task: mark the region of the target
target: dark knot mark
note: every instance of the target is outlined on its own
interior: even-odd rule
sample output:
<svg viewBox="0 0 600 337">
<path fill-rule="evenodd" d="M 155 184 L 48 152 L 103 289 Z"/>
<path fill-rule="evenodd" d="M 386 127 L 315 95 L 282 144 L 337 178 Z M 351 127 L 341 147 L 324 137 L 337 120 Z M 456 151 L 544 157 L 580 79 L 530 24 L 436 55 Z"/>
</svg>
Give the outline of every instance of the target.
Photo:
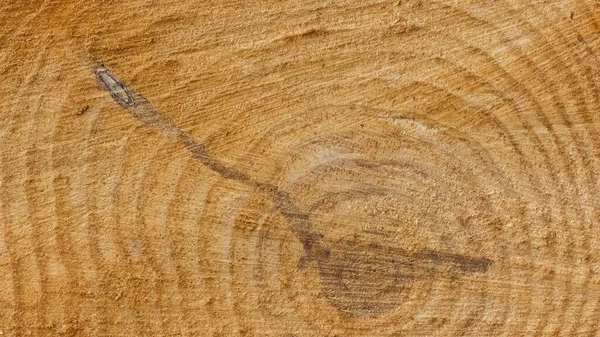
<svg viewBox="0 0 600 337">
<path fill-rule="evenodd" d="M 93 70 L 100 86 L 109 92 L 115 101 L 129 112 L 132 116 L 145 125 L 158 131 L 167 137 L 176 139 L 191 152 L 192 156 L 209 169 L 226 179 L 240 182 L 253 187 L 257 190 L 270 196 L 278 211 L 287 219 L 290 229 L 302 244 L 305 254 L 299 261 L 298 266 L 301 270 L 313 261 L 317 262 L 323 290 L 330 303 L 342 311 L 362 315 L 379 315 L 400 305 L 399 295 L 414 279 L 434 277 L 443 268 L 448 267 L 458 273 L 485 273 L 491 264 L 492 260 L 430 250 L 419 253 L 409 253 L 401 249 L 381 246 L 375 243 L 364 244 L 346 240 L 325 243 L 321 234 L 313 230 L 309 220 L 309 214 L 302 212 L 292 201 L 288 193 L 271 184 L 257 181 L 245 173 L 221 163 L 209 154 L 204 144 L 199 143 L 156 110 L 147 99 L 126 85 L 115 76 L 102 64 L 95 64 Z"/>
</svg>

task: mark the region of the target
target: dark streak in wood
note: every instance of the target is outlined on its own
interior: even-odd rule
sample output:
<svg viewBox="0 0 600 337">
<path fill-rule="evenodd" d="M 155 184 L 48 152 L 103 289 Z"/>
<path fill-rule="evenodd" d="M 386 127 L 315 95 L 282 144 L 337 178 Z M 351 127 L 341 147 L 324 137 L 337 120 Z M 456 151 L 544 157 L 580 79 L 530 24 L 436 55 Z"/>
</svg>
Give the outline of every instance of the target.
<svg viewBox="0 0 600 337">
<path fill-rule="evenodd" d="M 162 133 L 167 137 L 176 139 L 203 165 L 223 178 L 244 183 L 269 196 L 280 213 L 287 219 L 290 229 L 302 244 L 305 254 L 298 263 L 298 268 L 303 269 L 312 261 L 317 261 L 323 290 L 331 304 L 341 310 L 357 315 L 378 315 L 400 305 L 398 294 L 416 279 L 425 279 L 433 277 L 440 266 L 448 266 L 455 271 L 470 273 L 485 273 L 493 261 L 483 258 L 479 258 L 430 250 L 415 254 L 397 248 L 385 247 L 375 243 L 366 244 L 346 240 L 324 243 L 323 234 L 314 231 L 310 223 L 310 214 L 301 211 L 293 202 L 288 193 L 271 184 L 258 181 L 246 174 L 217 160 L 208 153 L 205 145 L 198 142 L 162 115 L 141 95 L 121 81 L 102 65 L 98 65 L 93 68 L 101 87 L 109 92 L 115 101 L 125 108 L 134 117 L 142 123 Z M 362 161 L 362 165 L 375 165 Z"/>
<path fill-rule="evenodd" d="M 491 260 L 483 258 L 476 258 L 464 255 L 444 253 L 432 250 L 428 250 L 418 255 L 419 258 L 430 261 L 435 264 L 450 264 L 462 271 L 474 273 L 483 273 L 487 271 L 492 262 Z"/>
</svg>

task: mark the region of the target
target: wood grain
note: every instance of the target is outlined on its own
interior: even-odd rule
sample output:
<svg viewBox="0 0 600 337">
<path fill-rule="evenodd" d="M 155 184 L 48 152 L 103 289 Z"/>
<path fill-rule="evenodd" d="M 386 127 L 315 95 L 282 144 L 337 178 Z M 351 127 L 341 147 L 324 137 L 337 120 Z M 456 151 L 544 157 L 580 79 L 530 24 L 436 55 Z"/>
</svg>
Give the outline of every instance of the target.
<svg viewBox="0 0 600 337">
<path fill-rule="evenodd" d="M 599 180 L 600 166 L 600 3 L 588 0 L 522 1 L 264 1 L 226 2 L 149 0 L 76 2 L 50 1 L 0 1 L 0 262 L 0 336 L 600 336 Z"/>
</svg>

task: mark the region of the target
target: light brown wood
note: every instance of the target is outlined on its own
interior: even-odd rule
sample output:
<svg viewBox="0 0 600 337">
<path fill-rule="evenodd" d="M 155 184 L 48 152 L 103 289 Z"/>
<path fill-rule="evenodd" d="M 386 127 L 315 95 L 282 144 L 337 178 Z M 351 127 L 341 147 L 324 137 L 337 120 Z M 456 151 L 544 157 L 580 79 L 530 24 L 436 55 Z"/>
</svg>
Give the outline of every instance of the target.
<svg viewBox="0 0 600 337">
<path fill-rule="evenodd" d="M 129 1 L 1 1 L 0 10 L 0 336 L 600 336 L 599 192 L 600 186 L 600 3 L 589 0 L 523 1 L 258 1 L 230 2 L 133 0 Z"/>
</svg>

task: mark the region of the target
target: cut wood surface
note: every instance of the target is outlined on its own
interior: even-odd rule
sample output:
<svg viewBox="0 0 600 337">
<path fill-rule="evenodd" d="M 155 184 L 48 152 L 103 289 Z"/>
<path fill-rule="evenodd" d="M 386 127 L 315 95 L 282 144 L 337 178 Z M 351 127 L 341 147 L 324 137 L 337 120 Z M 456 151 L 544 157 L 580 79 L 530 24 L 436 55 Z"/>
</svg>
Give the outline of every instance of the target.
<svg viewBox="0 0 600 337">
<path fill-rule="evenodd" d="M 0 1 L 0 336 L 600 336 L 600 2 L 591 0 L 371 1 L 153 1 Z"/>
</svg>

